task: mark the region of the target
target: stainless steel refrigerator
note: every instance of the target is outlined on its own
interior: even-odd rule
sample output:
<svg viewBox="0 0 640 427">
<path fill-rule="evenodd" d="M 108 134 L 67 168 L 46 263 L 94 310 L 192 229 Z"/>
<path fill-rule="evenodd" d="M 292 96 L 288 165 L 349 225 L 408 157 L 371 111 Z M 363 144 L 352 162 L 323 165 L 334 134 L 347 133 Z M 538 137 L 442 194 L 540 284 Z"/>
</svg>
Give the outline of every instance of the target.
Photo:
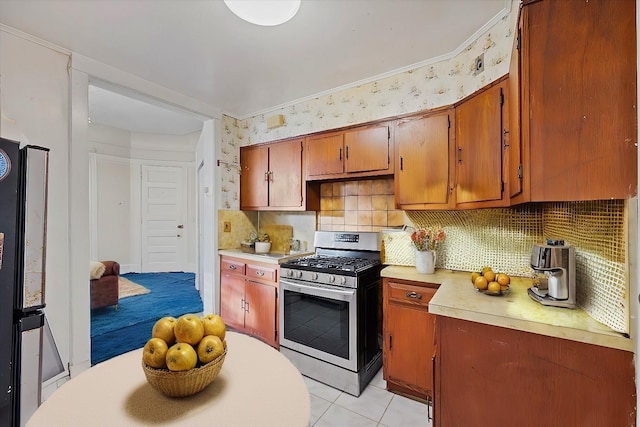
<svg viewBox="0 0 640 427">
<path fill-rule="evenodd" d="M 19 426 L 24 424 L 41 403 L 42 359 L 44 332 L 46 234 L 48 163 L 49 150 L 41 147 L 27 146 L 21 149 L 18 142 L 0 138 L 0 341 L 2 348 L 0 354 L 0 426 Z"/>
</svg>

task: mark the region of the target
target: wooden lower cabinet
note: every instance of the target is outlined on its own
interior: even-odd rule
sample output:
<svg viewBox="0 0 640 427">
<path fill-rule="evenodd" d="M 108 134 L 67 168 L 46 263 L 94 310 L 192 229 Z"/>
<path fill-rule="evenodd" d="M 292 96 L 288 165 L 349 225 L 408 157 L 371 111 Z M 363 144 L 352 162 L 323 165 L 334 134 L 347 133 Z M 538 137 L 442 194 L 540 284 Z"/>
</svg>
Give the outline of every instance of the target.
<svg viewBox="0 0 640 427">
<path fill-rule="evenodd" d="M 636 419 L 636 393 L 633 353 L 605 347 L 446 317 L 437 316 L 436 325 L 437 350 L 435 376 L 436 390 L 434 408 L 435 425 L 439 427 L 478 426 L 633 426 Z"/>
<path fill-rule="evenodd" d="M 383 334 L 384 338 L 383 347 L 383 376 L 387 383 L 388 390 L 427 401 L 433 397 L 433 371 L 432 360 L 434 353 L 434 326 L 435 316 L 429 313 L 428 304 L 435 293 L 439 285 L 385 278 L 383 288 Z"/>
<path fill-rule="evenodd" d="M 255 337 L 278 349 L 277 318 L 278 314 L 277 285 L 277 267 L 248 262 L 238 259 L 222 256 L 221 261 L 220 294 L 221 307 L 220 314 L 228 327 Z"/>
</svg>

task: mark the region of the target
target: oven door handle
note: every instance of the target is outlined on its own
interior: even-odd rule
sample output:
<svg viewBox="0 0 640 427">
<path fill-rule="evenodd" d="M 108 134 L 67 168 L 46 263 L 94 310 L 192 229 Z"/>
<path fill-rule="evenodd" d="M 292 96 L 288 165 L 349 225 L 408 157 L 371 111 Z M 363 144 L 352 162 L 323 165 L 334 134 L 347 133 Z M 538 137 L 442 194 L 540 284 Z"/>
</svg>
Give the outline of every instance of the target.
<svg viewBox="0 0 640 427">
<path fill-rule="evenodd" d="M 281 280 L 280 284 L 283 290 L 288 290 L 332 299 L 344 301 L 351 301 L 356 293 L 356 289 L 348 288 L 338 289 L 340 288 L 330 288 L 318 286 L 311 286 L 303 284 L 295 283 L 289 281 Z"/>
</svg>

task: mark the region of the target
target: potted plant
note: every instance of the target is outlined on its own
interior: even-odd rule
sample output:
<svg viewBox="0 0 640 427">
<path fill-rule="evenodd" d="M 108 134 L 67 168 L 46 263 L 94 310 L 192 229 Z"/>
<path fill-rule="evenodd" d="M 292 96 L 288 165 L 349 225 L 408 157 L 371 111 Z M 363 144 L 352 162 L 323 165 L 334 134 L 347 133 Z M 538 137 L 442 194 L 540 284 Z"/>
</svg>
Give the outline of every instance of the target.
<svg viewBox="0 0 640 427">
<path fill-rule="evenodd" d="M 271 247 L 271 244 L 270 239 L 268 234 L 262 231 L 261 230 L 257 237 L 257 241 L 255 243 L 255 252 L 258 253 L 268 253 Z"/>
</svg>

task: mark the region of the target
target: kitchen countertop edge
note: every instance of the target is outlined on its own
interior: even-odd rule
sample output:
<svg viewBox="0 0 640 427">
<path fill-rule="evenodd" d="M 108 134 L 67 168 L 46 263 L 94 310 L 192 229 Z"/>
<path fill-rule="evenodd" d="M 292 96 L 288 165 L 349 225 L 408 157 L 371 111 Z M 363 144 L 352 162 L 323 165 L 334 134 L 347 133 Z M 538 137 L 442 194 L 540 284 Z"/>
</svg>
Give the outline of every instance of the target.
<svg viewBox="0 0 640 427">
<path fill-rule="evenodd" d="M 221 249 L 217 253 L 222 256 L 228 256 L 241 259 L 277 265 L 291 259 L 298 258 L 304 256 L 311 255 L 315 252 L 305 252 L 286 254 L 274 254 L 276 253 L 262 254 L 248 253 L 238 249 Z"/>
<path fill-rule="evenodd" d="M 531 278 L 512 277 L 509 294 L 498 297 L 484 295 L 474 290 L 469 278 L 469 272 L 459 272 L 448 270 L 438 270 L 433 274 L 422 274 L 417 272 L 413 266 L 386 266 L 381 273 L 382 277 L 428 283 L 439 285 L 438 290 L 428 305 L 430 313 L 443 316 L 559 338 L 565 339 L 627 351 L 634 351 L 633 341 L 592 318 L 580 308 L 570 309 L 544 306 L 532 300 L 528 295 L 527 290 L 531 285 Z"/>
</svg>

